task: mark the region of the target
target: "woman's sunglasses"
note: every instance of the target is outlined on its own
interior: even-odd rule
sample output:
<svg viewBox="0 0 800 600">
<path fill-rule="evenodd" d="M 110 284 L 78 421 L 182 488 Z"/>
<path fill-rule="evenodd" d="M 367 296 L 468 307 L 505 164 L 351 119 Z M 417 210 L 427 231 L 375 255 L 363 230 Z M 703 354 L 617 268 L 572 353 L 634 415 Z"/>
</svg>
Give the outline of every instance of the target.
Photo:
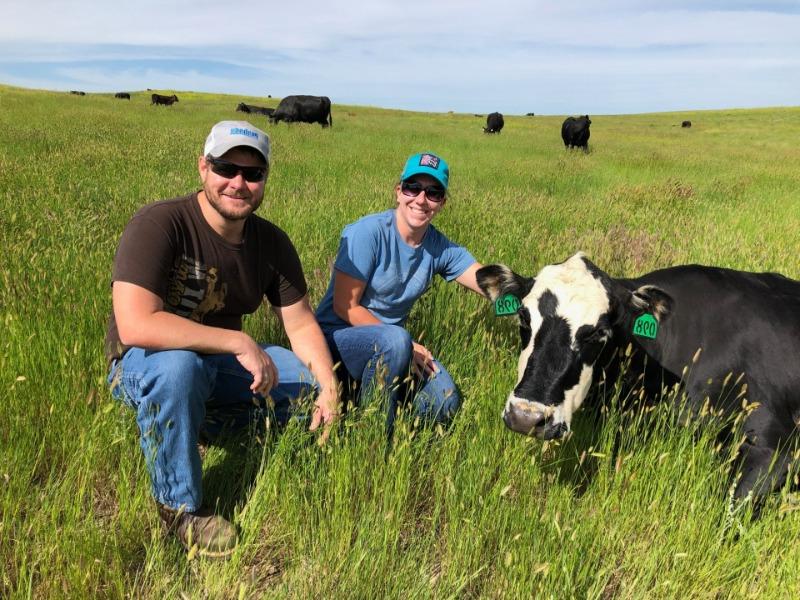
<svg viewBox="0 0 800 600">
<path fill-rule="evenodd" d="M 264 180 L 266 175 L 267 167 L 247 166 L 242 166 L 223 160 L 207 156 L 206 161 L 210 166 L 211 170 L 216 174 L 227 179 L 235 178 L 240 171 L 246 182 L 259 182 Z"/>
<path fill-rule="evenodd" d="M 424 186 L 420 183 L 415 181 L 403 181 L 401 184 L 401 190 L 404 195 L 410 197 L 417 197 L 421 192 L 425 193 L 426 198 L 432 202 L 439 203 L 445 199 L 445 188 L 436 185 Z"/>
</svg>

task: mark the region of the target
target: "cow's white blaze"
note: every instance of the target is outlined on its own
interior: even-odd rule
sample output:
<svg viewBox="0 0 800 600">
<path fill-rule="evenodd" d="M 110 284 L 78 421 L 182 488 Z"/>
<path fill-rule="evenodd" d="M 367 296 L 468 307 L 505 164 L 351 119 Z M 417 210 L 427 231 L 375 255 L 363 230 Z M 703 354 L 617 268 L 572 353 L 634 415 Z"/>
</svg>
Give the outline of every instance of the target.
<svg viewBox="0 0 800 600">
<path fill-rule="evenodd" d="M 553 421 L 557 423 L 562 422 L 566 424 L 569 428 L 573 414 L 577 411 L 587 394 L 592 381 L 592 366 L 583 366 L 578 383 L 572 388 L 564 392 L 564 402 L 558 406 L 554 408 L 552 415 Z"/>
<path fill-rule="evenodd" d="M 578 329 L 584 325 L 595 325 L 601 316 L 609 311 L 610 305 L 608 293 L 602 284 L 588 269 L 583 259 L 584 254 L 579 252 L 563 263 L 544 267 L 536 277 L 535 284 L 524 303 L 531 312 L 533 325 L 533 315 L 535 311 L 540 327 L 542 319 L 538 312 L 538 300 L 547 290 L 555 295 L 558 301 L 557 314 L 565 319 L 569 325 L 573 343 Z"/>
<path fill-rule="evenodd" d="M 570 348 L 576 350 L 576 334 L 579 328 L 585 325 L 595 326 L 602 316 L 610 311 L 610 302 L 608 294 L 601 282 L 589 270 L 583 259 L 584 254 L 580 251 L 563 263 L 544 267 L 535 278 L 534 286 L 522 302 L 530 314 L 531 337 L 527 347 L 522 350 L 518 364 L 517 387 L 521 382 L 534 347 L 536 336 L 543 322 L 543 317 L 539 311 L 540 298 L 547 292 L 553 294 L 557 300 L 556 315 L 567 322 L 570 332 Z M 515 410 L 533 413 L 537 411 L 553 422 L 570 424 L 572 416 L 586 397 L 592 380 L 592 365 L 583 365 L 578 383 L 570 389 L 563 391 L 563 399 L 558 405 L 547 405 L 515 396 L 513 390 L 507 399 L 505 411 Z"/>
</svg>

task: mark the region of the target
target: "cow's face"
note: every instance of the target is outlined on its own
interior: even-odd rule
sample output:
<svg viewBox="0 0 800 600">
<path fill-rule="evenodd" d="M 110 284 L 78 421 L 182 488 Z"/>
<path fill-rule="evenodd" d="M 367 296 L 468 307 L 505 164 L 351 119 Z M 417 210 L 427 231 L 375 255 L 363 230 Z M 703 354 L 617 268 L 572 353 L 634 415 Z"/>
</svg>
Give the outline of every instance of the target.
<svg viewBox="0 0 800 600">
<path fill-rule="evenodd" d="M 591 264 L 579 253 L 563 263 L 546 267 L 533 279 L 521 277 L 502 265 L 490 265 L 479 270 L 477 274 L 479 286 L 493 299 L 510 292 L 520 298 L 522 305 L 518 312 L 522 347 L 517 370 L 517 383 L 507 399 L 503 415 L 504 422 L 512 431 L 545 439 L 559 438 L 569 431 L 572 417 L 587 395 L 592 379 L 593 365 L 611 332 L 609 317 L 611 301 L 609 292 Z"/>
</svg>

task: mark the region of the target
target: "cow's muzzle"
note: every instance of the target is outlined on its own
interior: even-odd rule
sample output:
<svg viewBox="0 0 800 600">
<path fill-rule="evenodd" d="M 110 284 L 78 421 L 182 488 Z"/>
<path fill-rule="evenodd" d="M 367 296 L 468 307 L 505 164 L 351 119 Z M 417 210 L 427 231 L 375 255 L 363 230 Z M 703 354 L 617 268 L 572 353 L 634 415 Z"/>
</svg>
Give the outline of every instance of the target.
<svg viewBox="0 0 800 600">
<path fill-rule="evenodd" d="M 564 436 L 569 429 L 567 423 L 554 421 L 552 414 L 548 415 L 533 403 L 509 403 L 503 413 L 503 421 L 510 430 L 523 435 L 536 437 L 543 440 L 558 439 Z"/>
</svg>

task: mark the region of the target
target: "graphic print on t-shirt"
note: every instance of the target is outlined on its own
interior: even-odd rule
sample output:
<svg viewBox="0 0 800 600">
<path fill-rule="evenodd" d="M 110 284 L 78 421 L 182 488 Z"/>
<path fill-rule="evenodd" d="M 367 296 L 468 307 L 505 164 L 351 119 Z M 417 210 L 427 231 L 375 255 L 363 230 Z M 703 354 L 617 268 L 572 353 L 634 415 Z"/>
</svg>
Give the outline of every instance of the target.
<svg viewBox="0 0 800 600">
<path fill-rule="evenodd" d="M 202 323 L 206 315 L 220 310 L 224 307 L 227 288 L 227 284 L 222 283 L 217 290 L 217 267 L 208 267 L 202 263 L 183 254 L 177 260 L 170 274 L 166 303 L 168 311 L 190 319 L 196 322 Z"/>
</svg>

